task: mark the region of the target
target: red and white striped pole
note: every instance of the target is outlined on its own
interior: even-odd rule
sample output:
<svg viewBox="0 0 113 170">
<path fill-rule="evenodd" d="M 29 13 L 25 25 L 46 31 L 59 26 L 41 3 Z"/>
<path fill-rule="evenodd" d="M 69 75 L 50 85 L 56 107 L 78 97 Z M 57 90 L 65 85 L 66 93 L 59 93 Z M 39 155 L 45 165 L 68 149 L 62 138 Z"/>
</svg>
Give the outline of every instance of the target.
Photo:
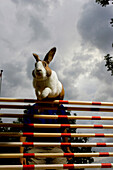
<svg viewBox="0 0 113 170">
<path fill-rule="evenodd" d="M 90 138 L 95 137 L 102 137 L 109 138 L 113 138 L 113 133 L 39 133 L 25 132 L 0 132 L 0 136 L 7 136 L 16 137 L 25 136 L 40 137 L 92 137 Z"/>
<path fill-rule="evenodd" d="M 107 125 L 97 124 L 91 125 L 77 124 L 30 124 L 16 123 L 0 123 L 0 127 L 15 127 L 22 128 L 23 132 L 24 130 L 24 128 L 32 127 L 35 128 L 91 128 L 89 129 L 93 128 L 98 129 L 96 128 L 101 129 L 113 129 L 113 125 Z"/>
<path fill-rule="evenodd" d="M 50 104 L 48 103 L 52 104 L 50 103 L 57 104 L 62 104 L 77 105 L 86 105 L 101 106 L 113 106 L 113 102 L 102 102 L 88 101 L 81 101 L 67 100 L 53 100 L 55 101 L 52 100 L 48 101 L 50 100 L 46 101 L 41 101 L 34 99 L 26 99 L 12 98 L 0 98 L 0 102 L 12 102 L 27 103 L 46 103 Z"/>
<path fill-rule="evenodd" d="M 40 158 L 44 157 L 49 158 L 64 157 L 113 157 L 113 152 L 95 152 L 93 153 L 0 153 L 0 158 L 21 158 L 25 157 L 23 158 L 31 157 L 35 158 L 39 157 Z"/>
<path fill-rule="evenodd" d="M 56 147 L 63 146 L 78 147 L 113 147 L 113 143 L 71 143 L 69 142 L 65 143 L 67 142 L 63 143 L 64 142 L 59 143 L 55 142 L 57 143 L 53 142 L 54 143 L 50 142 L 51 143 L 47 142 L 42 143 L 44 142 L 0 142 L 0 147 L 22 147 L 26 146 L 39 147 L 47 147 L 49 146 L 54 147 L 52 146 Z"/>
<path fill-rule="evenodd" d="M 78 120 L 76 119 L 83 120 L 113 120 L 113 117 L 111 116 L 74 116 L 70 115 L 72 116 L 68 115 L 70 116 L 66 115 L 35 115 L 37 114 L 32 115 L 28 114 L 30 115 L 20 114 L 6 113 L 0 113 L 0 117 L 16 118 L 21 118 L 26 117 L 38 119 L 40 118 L 49 119 L 65 119 L 63 118 L 69 119 L 73 119 Z"/>
<path fill-rule="evenodd" d="M 95 164 L 51 164 L 41 165 L 43 164 L 37 165 L 0 165 L 0 170 L 33 170 L 48 169 L 76 169 L 91 168 L 111 168 L 113 167 L 113 163 L 99 163 Z"/>
</svg>

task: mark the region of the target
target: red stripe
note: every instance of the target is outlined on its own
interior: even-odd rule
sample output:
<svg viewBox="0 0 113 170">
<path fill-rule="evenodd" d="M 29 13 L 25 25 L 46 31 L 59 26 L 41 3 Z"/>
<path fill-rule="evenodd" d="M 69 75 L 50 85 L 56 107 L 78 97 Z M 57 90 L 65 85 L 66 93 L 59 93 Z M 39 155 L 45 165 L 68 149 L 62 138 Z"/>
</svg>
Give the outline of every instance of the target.
<svg viewBox="0 0 113 170">
<path fill-rule="evenodd" d="M 106 147 L 106 143 L 97 143 L 97 146 L 102 147 Z"/>
<path fill-rule="evenodd" d="M 65 158 L 66 157 L 70 157 L 74 156 L 74 153 L 64 153 Z"/>
<path fill-rule="evenodd" d="M 67 168 L 71 169 L 74 169 L 74 164 L 63 164 L 63 169 L 69 169 Z"/>
<path fill-rule="evenodd" d="M 61 133 L 61 136 L 71 137 L 71 133 Z"/>
<path fill-rule="evenodd" d="M 36 165 L 23 165 L 23 170 L 34 170 L 35 166 Z"/>
<path fill-rule="evenodd" d="M 24 127 L 34 127 L 34 124 L 30 123 L 32 124 L 24 124 Z"/>
<path fill-rule="evenodd" d="M 101 102 L 92 102 L 92 105 L 101 105 Z"/>
<path fill-rule="evenodd" d="M 104 133 L 95 133 L 95 137 L 105 137 Z"/>
<path fill-rule="evenodd" d="M 71 146 L 71 143 L 61 143 L 61 146 Z"/>
<path fill-rule="evenodd" d="M 101 120 L 101 117 L 99 116 L 92 116 L 92 120 Z"/>
<path fill-rule="evenodd" d="M 94 125 L 94 128 L 103 128 L 103 125 Z"/>
<path fill-rule="evenodd" d="M 100 152 L 99 155 L 99 157 L 109 156 L 109 152 Z"/>
<path fill-rule="evenodd" d="M 35 144 L 32 142 L 23 142 L 22 145 L 25 146 L 33 146 Z"/>
<path fill-rule="evenodd" d="M 58 115 L 58 118 L 68 118 L 67 115 Z"/>
<path fill-rule="evenodd" d="M 70 128 L 70 124 L 61 124 L 61 128 L 65 127 L 66 129 L 66 127 L 69 128 Z"/>
<path fill-rule="evenodd" d="M 34 124 L 28 124 L 28 126 L 34 127 Z"/>
<path fill-rule="evenodd" d="M 111 168 L 112 166 L 112 164 L 110 163 L 101 163 L 101 168 Z"/>
<path fill-rule="evenodd" d="M 59 103 L 62 104 L 68 104 L 69 103 L 68 100 L 59 100 Z"/>
<path fill-rule="evenodd" d="M 26 157 L 35 157 L 35 154 L 33 153 L 24 153 L 23 156 Z"/>
<path fill-rule="evenodd" d="M 30 132 L 31 133 L 27 132 L 23 132 L 23 135 L 28 136 L 34 136 L 34 133 Z"/>
</svg>

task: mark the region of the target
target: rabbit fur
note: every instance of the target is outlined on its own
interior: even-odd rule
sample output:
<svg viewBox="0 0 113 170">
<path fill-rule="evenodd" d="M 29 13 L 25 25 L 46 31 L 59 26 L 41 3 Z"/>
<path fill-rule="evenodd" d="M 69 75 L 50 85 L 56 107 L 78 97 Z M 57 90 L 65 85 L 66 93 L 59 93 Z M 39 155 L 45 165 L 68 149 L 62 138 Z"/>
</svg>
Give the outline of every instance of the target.
<svg viewBox="0 0 113 170">
<path fill-rule="evenodd" d="M 35 92 L 38 100 L 49 99 L 47 100 L 51 99 L 53 100 L 58 99 L 63 100 L 64 96 L 64 90 L 63 86 L 59 80 L 58 79 L 56 72 L 52 70 L 49 68 L 49 64 L 53 58 L 55 54 L 56 50 L 56 48 L 54 47 L 47 53 L 43 61 L 41 61 L 38 55 L 34 53 L 33 54 L 34 58 L 36 59 L 35 68 L 32 73 L 33 77 L 33 87 L 35 88 Z"/>
</svg>

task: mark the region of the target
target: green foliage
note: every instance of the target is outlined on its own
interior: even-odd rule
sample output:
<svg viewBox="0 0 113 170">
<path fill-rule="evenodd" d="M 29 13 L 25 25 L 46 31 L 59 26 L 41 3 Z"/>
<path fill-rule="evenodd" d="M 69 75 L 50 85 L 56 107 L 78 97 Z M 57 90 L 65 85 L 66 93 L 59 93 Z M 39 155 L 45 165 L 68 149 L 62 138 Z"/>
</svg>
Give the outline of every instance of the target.
<svg viewBox="0 0 113 170">
<path fill-rule="evenodd" d="M 113 18 L 112 18 L 110 23 L 113 28 Z"/>
<path fill-rule="evenodd" d="M 111 0 L 96 0 L 96 3 L 100 4 L 101 5 L 103 6 L 101 7 L 106 7 L 106 5 L 109 5 L 109 1 Z"/>
<path fill-rule="evenodd" d="M 20 162 L 18 158 L 12 159 L 14 158 L 9 158 L 11 159 L 1 159 L 0 164 L 1 165 L 16 165 L 20 164 Z M 0 147 L 0 153 L 19 153 L 19 148 L 11 147 Z M 19 142 L 19 137 L 9 137 L 4 136 L 0 137 L 0 142 Z M 0 127 L 0 132 L 20 132 L 20 128 L 10 127 Z M 18 120 L 13 122 L 14 123 L 21 123 L 22 121 L 23 120 L 19 118 L 20 119 L 16 119 Z M 0 118 L 0 123 L 2 123 L 2 121 Z"/>
<path fill-rule="evenodd" d="M 111 56 L 109 55 L 111 54 L 107 54 L 104 58 L 104 59 L 106 62 L 105 66 L 107 67 L 107 71 L 111 71 L 111 76 L 113 76 L 113 57 Z"/>
</svg>

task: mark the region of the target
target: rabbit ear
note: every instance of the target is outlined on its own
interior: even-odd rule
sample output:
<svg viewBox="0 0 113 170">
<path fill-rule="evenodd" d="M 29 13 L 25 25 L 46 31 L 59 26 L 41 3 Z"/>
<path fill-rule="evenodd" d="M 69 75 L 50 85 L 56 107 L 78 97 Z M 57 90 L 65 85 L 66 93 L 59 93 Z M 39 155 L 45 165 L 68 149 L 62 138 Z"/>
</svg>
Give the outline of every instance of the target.
<svg viewBox="0 0 113 170">
<path fill-rule="evenodd" d="M 44 59 L 45 63 L 46 61 L 48 65 L 49 64 L 53 58 L 55 54 L 56 50 L 56 47 L 55 47 L 51 49 L 46 55 Z"/>
<path fill-rule="evenodd" d="M 37 62 L 40 61 L 41 61 L 38 55 L 34 53 L 33 54 L 33 55 Z"/>
</svg>

